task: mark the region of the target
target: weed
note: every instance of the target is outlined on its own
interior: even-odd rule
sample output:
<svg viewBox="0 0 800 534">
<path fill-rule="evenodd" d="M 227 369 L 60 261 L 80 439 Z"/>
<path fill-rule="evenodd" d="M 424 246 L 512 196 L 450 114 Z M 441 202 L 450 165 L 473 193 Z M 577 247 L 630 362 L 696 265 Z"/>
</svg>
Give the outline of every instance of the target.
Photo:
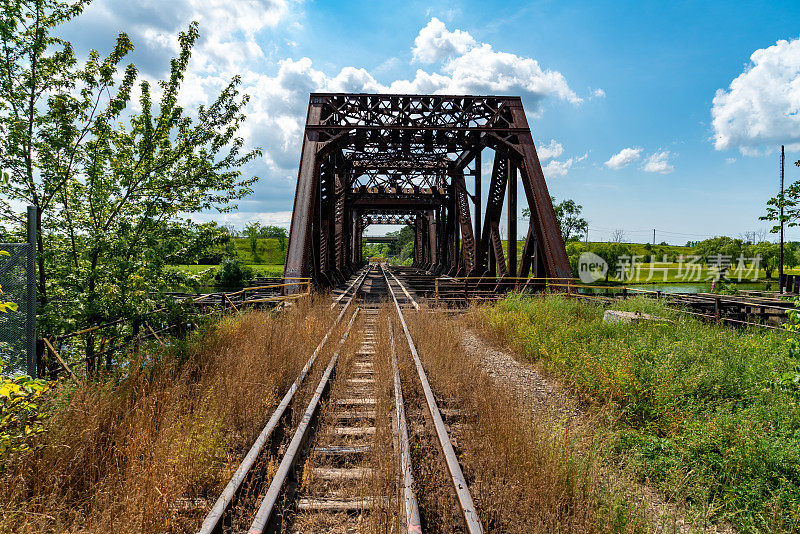
<svg viewBox="0 0 800 534">
<path fill-rule="evenodd" d="M 727 520 L 742 530 L 785 530 L 794 528 L 800 515 L 800 406 L 789 388 L 775 388 L 774 382 L 789 366 L 785 350 L 786 334 L 740 329 L 701 323 L 685 317 L 652 299 L 630 299 L 613 306 L 618 309 L 645 312 L 667 320 L 626 324 L 603 324 L 601 307 L 557 297 L 533 297 L 514 295 L 481 312 L 486 325 L 510 342 L 524 357 L 560 377 L 594 407 L 611 407 L 615 414 L 613 449 L 618 461 L 632 465 L 642 481 L 649 480 L 665 494 L 710 514 L 711 520 Z"/>
<path fill-rule="evenodd" d="M 131 532 L 195 532 L 204 515 L 260 431 L 278 401 L 325 332 L 332 313 L 324 302 L 316 306 L 302 300 L 294 309 L 278 315 L 262 312 L 243 313 L 202 330 L 185 342 L 142 347 L 139 358 L 105 381 L 76 386 L 61 382 L 46 394 L 49 417 L 31 450 L 20 451 L 5 458 L 4 484 L 0 485 L 0 530 L 21 532 L 106 531 Z M 186 510 L 186 502 L 201 505 Z"/>
<path fill-rule="evenodd" d="M 602 482 L 602 462 L 606 440 L 590 426 L 581 426 L 553 415 L 530 416 L 530 411 L 519 404 L 514 392 L 499 386 L 483 371 L 477 354 L 467 353 L 462 347 L 465 323 L 454 320 L 431 321 L 427 313 L 409 314 L 408 321 L 432 386 L 442 408 L 459 409 L 463 419 L 448 421 L 450 433 L 481 518 L 487 531 L 524 533 L 547 532 L 638 532 L 645 528 L 642 518 L 637 517 L 636 508 L 623 502 L 622 497 Z M 451 496 L 442 495 L 442 489 L 452 486 L 441 458 L 425 436 L 417 433 L 414 452 L 415 468 L 418 472 L 418 492 L 427 529 L 432 532 L 451 532 L 455 507 Z M 415 383 L 413 371 L 408 364 L 408 351 L 404 348 L 405 376 L 408 383 Z M 546 335 L 526 338 L 540 350 L 546 350 Z M 421 412 L 420 392 L 411 388 L 408 402 L 418 405 L 416 412 Z"/>
</svg>

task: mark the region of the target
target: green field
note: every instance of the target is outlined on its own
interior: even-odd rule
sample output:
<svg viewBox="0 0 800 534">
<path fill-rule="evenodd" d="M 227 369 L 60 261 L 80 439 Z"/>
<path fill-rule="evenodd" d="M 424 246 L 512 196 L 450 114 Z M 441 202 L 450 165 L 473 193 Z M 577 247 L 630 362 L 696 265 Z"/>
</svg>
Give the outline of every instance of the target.
<svg viewBox="0 0 800 534">
<path fill-rule="evenodd" d="M 285 244 L 283 250 L 277 238 L 260 238 L 258 242 L 255 257 L 252 252 L 249 239 L 243 238 L 235 238 L 232 243 L 235 251 L 240 260 L 254 271 L 257 276 L 281 276 L 285 259 Z M 667 283 L 695 283 L 709 281 L 715 276 L 716 270 L 703 265 L 697 270 L 691 271 L 691 276 L 687 276 L 687 265 L 680 266 L 674 261 L 663 263 L 659 261 L 655 264 L 645 263 L 637 263 L 638 268 L 634 270 L 632 277 L 625 280 L 624 284 Z M 626 245 L 634 255 L 649 258 L 652 254 L 661 260 L 665 254 L 668 259 L 681 255 L 688 256 L 693 255 L 693 248 L 684 246 L 662 245 L 651 246 L 644 244 L 631 243 Z M 175 268 L 195 275 L 216 265 L 176 265 Z M 568 250 L 572 247 L 582 249 L 585 244 L 581 243 L 568 243 Z M 760 269 L 757 276 L 759 280 L 767 280 L 764 269 Z M 524 242 L 517 241 L 518 258 L 521 256 Z M 753 277 L 752 272 L 742 277 L 742 281 L 751 281 Z M 786 269 L 788 274 L 800 274 L 800 269 Z M 507 254 L 507 241 L 503 241 L 503 249 Z M 777 272 L 772 272 L 773 278 L 777 278 Z M 600 244 L 589 242 L 589 246 Z M 620 283 L 617 279 L 612 281 Z"/>
<path fill-rule="evenodd" d="M 694 247 L 667 245 L 655 245 L 632 243 L 624 243 L 630 250 L 632 255 L 642 257 L 637 259 L 636 267 L 628 278 L 623 281 L 610 277 L 609 281 L 616 284 L 677 283 L 691 283 L 710 282 L 716 275 L 716 268 L 707 266 L 701 262 L 691 268 L 688 264 L 688 258 L 695 254 Z M 750 272 L 747 266 L 742 274 L 741 282 L 753 282 L 755 277 L 758 281 L 767 281 L 774 280 L 777 284 L 777 269 L 773 270 L 771 279 L 767 278 L 765 270 L 761 268 L 757 273 Z M 596 242 L 569 242 L 566 247 L 571 258 L 587 248 L 603 244 Z M 524 241 L 517 241 L 517 258 L 521 257 L 524 246 Z M 673 260 L 682 255 L 687 258 L 687 262 L 680 264 Z M 800 274 L 800 269 L 788 269 L 784 272 L 788 274 Z M 649 260 L 651 256 L 655 257 L 657 262 L 652 264 L 641 260 Z M 735 273 L 729 273 L 728 277 L 733 280 L 737 278 Z M 507 254 L 507 241 L 503 241 L 503 250 Z M 572 274 L 577 277 L 577 272 Z M 665 255 L 667 260 L 663 262 Z"/>
<path fill-rule="evenodd" d="M 233 250 L 242 263 L 253 271 L 254 276 L 274 277 L 283 275 L 283 265 L 285 258 L 285 251 L 281 248 L 278 238 L 259 238 L 255 256 L 252 252 L 249 239 L 235 238 L 232 242 Z M 193 275 L 198 275 L 210 269 L 212 270 L 203 277 L 209 284 L 218 266 L 209 264 L 180 264 L 171 266 L 180 271 Z"/>
<path fill-rule="evenodd" d="M 252 265 L 260 265 L 264 264 L 271 265 L 282 265 L 285 261 L 285 248 L 282 250 L 277 238 L 261 238 L 257 240 L 256 255 L 254 256 L 251 249 L 249 239 L 239 238 L 234 238 L 233 242 L 237 255 L 245 264 Z"/>
<path fill-rule="evenodd" d="M 283 265 L 259 264 L 246 264 L 253 272 L 255 276 L 278 277 L 283 275 Z M 219 266 L 213 265 L 174 265 L 173 268 L 190 274 L 196 275 L 201 273 L 210 269 L 214 270 Z"/>
<path fill-rule="evenodd" d="M 611 426 L 614 457 L 619 464 L 629 466 L 640 480 L 656 487 L 712 521 L 727 520 L 742 532 L 795 532 L 800 521 L 800 371 L 787 355 L 786 334 L 753 330 L 744 331 L 698 322 L 648 298 L 615 303 L 613 308 L 653 314 L 667 321 L 626 324 L 602 322 L 603 308 L 555 297 L 533 298 L 515 295 L 483 310 L 484 321 L 524 357 L 557 377 L 585 401 L 587 408 Z"/>
</svg>

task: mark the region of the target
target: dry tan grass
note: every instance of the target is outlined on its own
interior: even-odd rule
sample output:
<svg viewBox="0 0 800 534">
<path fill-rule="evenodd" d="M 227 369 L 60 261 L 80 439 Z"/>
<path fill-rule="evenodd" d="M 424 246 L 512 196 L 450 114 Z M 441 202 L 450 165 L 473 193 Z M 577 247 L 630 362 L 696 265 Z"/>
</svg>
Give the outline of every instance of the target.
<svg viewBox="0 0 800 534">
<path fill-rule="evenodd" d="M 371 473 L 358 480 L 335 481 L 318 479 L 304 470 L 300 494 L 305 497 L 354 499 L 372 503 L 370 510 L 354 513 L 300 512 L 294 519 L 291 532 L 360 533 L 381 534 L 398 533 L 400 504 L 397 499 L 397 469 L 391 422 L 394 407 L 392 395 L 387 324 L 388 307 L 380 311 L 376 323 L 376 341 L 373 365 L 375 383 L 373 389 L 356 390 L 345 381 L 353 376 L 356 348 L 361 344 L 360 332 L 366 317 L 362 316 L 351 334 L 352 347 L 342 352 L 332 384 L 329 399 L 323 406 L 313 445 L 318 446 L 332 445 L 371 446 L 371 451 L 360 460 L 331 463 L 329 459 L 310 457 L 304 467 L 352 467 L 369 469 Z M 377 417 L 358 422 L 355 426 L 375 426 L 375 435 L 346 437 L 333 435 L 334 428 L 342 425 L 334 416 L 339 412 L 359 409 L 336 407 L 335 399 L 352 398 L 376 399 L 373 408 Z"/>
<path fill-rule="evenodd" d="M 13 459 L 0 488 L 0 532 L 193 532 L 262 427 L 273 408 L 328 327 L 332 314 L 323 298 L 318 306 L 306 301 L 282 315 L 249 313 L 223 320 L 219 326 L 196 336 L 188 344 L 165 349 L 150 347 L 147 361 L 138 362 L 118 385 L 94 384 L 72 390 L 64 386 L 53 401 L 58 407 L 38 450 Z M 600 440 L 591 430 L 555 420 L 526 418 L 511 393 L 497 388 L 481 372 L 476 358 L 461 351 L 462 322 L 409 312 L 408 320 L 435 391 L 442 403 L 467 413 L 466 421 L 452 426 L 452 434 L 481 517 L 489 532 L 623 532 L 636 530 L 638 522 L 624 517 L 625 508 L 615 505 L 616 497 L 601 488 Z M 426 532 L 461 532 L 461 521 L 446 469 L 425 421 L 418 380 L 402 333 L 395 319 L 395 334 L 408 410 L 417 491 Z M 402 504 L 397 489 L 399 472 L 388 421 L 393 411 L 386 308 L 378 318 L 378 342 L 375 363 L 379 422 L 370 464 L 380 475 L 358 487 L 362 496 L 388 496 L 388 501 L 359 523 L 359 532 L 395 533 Z M 339 338 L 335 332 L 292 408 L 295 425 Z M 358 339 L 356 327 L 342 353 L 339 376 L 346 376 Z M 268 480 L 279 459 L 266 457 Z M 254 511 L 256 500 L 251 495 L 244 516 Z M 318 432 L 323 435 L 330 423 L 324 423 Z"/>
<path fill-rule="evenodd" d="M 75 390 L 64 384 L 51 401 L 57 406 L 38 450 L 11 459 L 0 489 L 0 530 L 8 532 L 194 532 L 203 516 L 260 431 L 278 401 L 328 328 L 332 316 L 324 298 L 319 305 L 303 300 L 294 309 L 281 314 L 253 312 L 222 320 L 217 326 L 195 334 L 190 341 L 163 348 L 151 346 L 141 353 L 147 358 L 131 364 L 126 377 L 116 385 L 109 382 L 83 385 Z M 332 342 L 319 358 L 326 363 Z"/>
<path fill-rule="evenodd" d="M 636 511 L 621 503 L 623 496 L 610 493 L 603 481 L 602 453 L 603 441 L 590 426 L 576 426 L 568 420 L 545 416 L 534 418 L 520 407 L 513 392 L 498 388 L 481 370 L 477 355 L 465 354 L 461 345 L 465 322 L 453 319 L 432 320 L 425 313 L 407 314 L 407 320 L 440 406 L 460 409 L 465 416 L 464 420 L 450 425 L 452 438 L 481 518 L 487 531 L 530 533 L 576 532 L 632 532 L 648 530 L 643 521 L 636 517 Z M 450 482 L 441 457 L 431 441 L 429 429 L 424 434 L 414 433 L 415 468 L 421 509 L 428 532 L 458 532 L 460 521 L 452 492 L 444 490 Z M 404 384 L 418 383 L 406 345 L 401 343 L 404 366 Z M 416 403 L 416 422 L 420 423 L 424 400 L 408 391 L 407 396 L 410 403 Z"/>
</svg>

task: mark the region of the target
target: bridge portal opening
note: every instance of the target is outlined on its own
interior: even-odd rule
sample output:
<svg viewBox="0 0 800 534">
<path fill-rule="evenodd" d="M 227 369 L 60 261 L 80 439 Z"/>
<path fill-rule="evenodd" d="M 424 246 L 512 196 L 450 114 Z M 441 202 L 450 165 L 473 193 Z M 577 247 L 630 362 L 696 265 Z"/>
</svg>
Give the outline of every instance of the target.
<svg viewBox="0 0 800 534">
<path fill-rule="evenodd" d="M 570 266 L 520 97 L 315 93 L 310 96 L 285 267 L 285 277 L 311 277 L 316 285 L 329 286 L 341 282 L 363 264 L 364 229 L 373 224 L 389 224 L 412 227 L 414 238 L 413 266 L 438 274 L 570 278 Z M 518 229 L 517 213 L 525 202 L 532 212 L 525 228 Z M 518 233 L 525 238 L 519 255 L 516 246 L 505 247 L 500 228 L 504 226 L 508 243 L 518 243 Z"/>
</svg>

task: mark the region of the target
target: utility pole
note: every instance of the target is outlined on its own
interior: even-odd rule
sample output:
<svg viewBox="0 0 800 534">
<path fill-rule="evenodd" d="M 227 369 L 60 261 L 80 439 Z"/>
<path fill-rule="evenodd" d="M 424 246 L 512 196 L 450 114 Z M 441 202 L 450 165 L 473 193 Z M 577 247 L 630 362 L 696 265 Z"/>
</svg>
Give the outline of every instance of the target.
<svg viewBox="0 0 800 534">
<path fill-rule="evenodd" d="M 784 285 L 784 165 L 785 161 L 784 144 L 781 147 L 780 172 L 780 193 L 779 197 L 780 207 L 780 248 L 779 271 L 779 278 L 780 292 L 783 293 Z"/>
<path fill-rule="evenodd" d="M 656 229 L 653 229 L 653 246 L 655 246 L 656 242 Z"/>
</svg>

